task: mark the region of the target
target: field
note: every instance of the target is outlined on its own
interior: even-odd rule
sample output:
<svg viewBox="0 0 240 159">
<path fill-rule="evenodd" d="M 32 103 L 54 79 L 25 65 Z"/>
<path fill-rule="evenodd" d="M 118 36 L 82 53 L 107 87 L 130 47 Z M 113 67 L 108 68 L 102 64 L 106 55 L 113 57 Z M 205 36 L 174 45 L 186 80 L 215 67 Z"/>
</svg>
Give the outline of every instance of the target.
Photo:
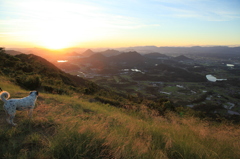
<svg viewBox="0 0 240 159">
<path fill-rule="evenodd" d="M 158 116 L 156 112 L 143 105 L 135 105 L 135 109 L 130 109 L 117 108 L 110 105 L 97 102 L 91 102 L 91 96 L 83 96 L 76 94 L 70 96 L 62 95 L 57 95 L 40 92 L 32 119 L 29 119 L 26 112 L 17 112 L 15 121 L 19 126 L 13 127 L 7 124 L 4 118 L 5 113 L 2 107 L 0 109 L 1 118 L 0 119 L 0 158 L 42 158 L 46 159 L 61 158 L 81 158 L 88 159 L 92 158 L 121 159 L 137 158 L 142 159 L 227 159 L 225 158 L 238 159 L 240 155 L 240 132 L 239 125 L 235 125 L 224 123 L 217 123 L 201 120 L 186 114 L 182 116 L 169 112 L 164 116 Z M 6 77 L 0 77 L 0 86 L 11 94 L 12 98 L 27 96 L 29 92 L 13 84 Z M 1 105 L 4 103 L 0 101 Z"/>
<path fill-rule="evenodd" d="M 123 74 L 125 75 L 106 76 L 108 77 L 100 76 L 96 78 L 90 79 L 100 85 L 124 94 L 128 94 L 136 96 L 136 92 L 139 96 L 139 97 L 150 98 L 154 97 L 156 99 L 161 98 L 165 98 L 169 99 L 177 105 L 185 106 L 202 105 L 221 105 L 223 109 L 226 107 L 226 110 L 229 102 L 234 104 L 233 111 L 239 112 L 240 107 L 238 106 L 239 100 L 237 96 L 232 93 L 232 90 L 236 90 L 236 87 L 224 84 L 225 83 L 217 83 L 219 84 L 208 82 L 171 82 L 137 81 L 133 80 L 131 74 Z"/>
</svg>

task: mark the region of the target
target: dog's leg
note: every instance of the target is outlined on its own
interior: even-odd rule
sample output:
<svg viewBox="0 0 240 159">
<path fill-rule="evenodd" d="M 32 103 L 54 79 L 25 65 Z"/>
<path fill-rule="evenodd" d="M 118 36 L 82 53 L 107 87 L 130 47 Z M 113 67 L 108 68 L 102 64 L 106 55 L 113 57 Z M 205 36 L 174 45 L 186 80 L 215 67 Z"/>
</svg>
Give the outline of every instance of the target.
<svg viewBox="0 0 240 159">
<path fill-rule="evenodd" d="M 4 104 L 4 108 L 6 115 L 6 119 L 7 123 L 11 124 L 10 119 L 10 115 L 7 110 Z"/>
<path fill-rule="evenodd" d="M 31 119 L 32 117 L 33 109 L 29 109 L 28 111 L 28 115 Z"/>
<path fill-rule="evenodd" d="M 17 126 L 17 124 L 13 122 L 13 120 L 15 116 L 15 114 L 11 115 L 10 116 L 10 122 L 13 126 Z"/>
<path fill-rule="evenodd" d="M 10 116 L 6 111 L 6 119 L 7 123 L 11 124 L 10 120 Z"/>
<path fill-rule="evenodd" d="M 8 113 L 8 117 L 7 122 L 12 125 L 14 126 L 18 125 L 13 122 L 16 112 L 16 109 L 12 109 L 10 112 L 6 112 Z"/>
</svg>

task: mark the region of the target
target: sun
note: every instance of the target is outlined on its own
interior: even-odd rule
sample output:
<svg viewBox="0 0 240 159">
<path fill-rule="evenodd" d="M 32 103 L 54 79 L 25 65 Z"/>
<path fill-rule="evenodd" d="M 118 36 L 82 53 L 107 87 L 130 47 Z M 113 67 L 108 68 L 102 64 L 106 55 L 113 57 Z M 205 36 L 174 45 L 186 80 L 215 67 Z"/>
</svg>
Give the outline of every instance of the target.
<svg viewBox="0 0 240 159">
<path fill-rule="evenodd" d="M 39 27 L 38 32 L 35 37 L 34 37 L 37 44 L 45 48 L 52 49 L 61 49 L 71 47 L 73 47 L 91 39 L 92 39 L 96 38 L 96 34 L 93 31 L 89 30 L 90 26 L 80 25 L 79 22 L 71 21 L 53 20 L 55 21 L 47 21 L 45 24 L 47 23 L 47 26 L 43 25 Z"/>
<path fill-rule="evenodd" d="M 55 23 L 49 23 L 48 27 L 42 27 L 42 28 L 36 36 L 37 42 L 40 46 L 50 49 L 55 49 L 53 50 L 60 49 L 61 49 L 73 46 L 75 45 L 77 37 L 75 31 L 76 30 L 73 30 L 67 26 L 64 25 L 64 23 L 53 22 Z"/>
<path fill-rule="evenodd" d="M 61 1 L 57 3 L 53 1 L 47 1 L 47 3 L 40 1 L 34 1 L 26 0 L 27 3 L 20 4 L 27 10 L 33 10 L 37 18 L 33 19 L 29 19 L 32 21 L 31 26 L 28 30 L 28 35 L 26 39 L 31 42 L 40 47 L 43 47 L 49 49 L 60 49 L 82 45 L 91 41 L 95 41 L 100 40 L 108 35 L 109 30 L 105 31 L 106 25 L 104 19 L 95 18 L 99 16 L 92 16 L 101 11 L 98 7 L 90 6 L 82 4 L 77 4 L 69 2 L 61 2 Z"/>
<path fill-rule="evenodd" d="M 40 45 L 45 48 L 50 49 L 56 50 L 70 47 L 74 45 L 73 41 L 72 43 L 71 41 L 71 37 L 70 39 L 64 36 L 57 35 L 45 34 L 41 41 L 39 42 L 39 46 Z"/>
</svg>

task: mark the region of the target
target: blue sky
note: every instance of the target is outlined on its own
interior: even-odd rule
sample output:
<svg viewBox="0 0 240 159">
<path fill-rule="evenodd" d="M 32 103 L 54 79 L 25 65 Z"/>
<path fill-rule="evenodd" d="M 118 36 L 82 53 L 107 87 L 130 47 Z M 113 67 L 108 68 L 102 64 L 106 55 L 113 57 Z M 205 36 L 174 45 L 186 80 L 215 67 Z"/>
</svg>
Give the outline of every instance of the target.
<svg viewBox="0 0 240 159">
<path fill-rule="evenodd" d="M 44 47 L 54 49 L 68 47 L 122 47 L 146 45 L 165 46 L 181 46 L 204 45 L 240 45 L 240 0 L 142 0 L 103 0 L 99 1 L 93 0 L 9 0 L 4 1 L 0 0 L 0 43 L 5 47 Z"/>
</svg>

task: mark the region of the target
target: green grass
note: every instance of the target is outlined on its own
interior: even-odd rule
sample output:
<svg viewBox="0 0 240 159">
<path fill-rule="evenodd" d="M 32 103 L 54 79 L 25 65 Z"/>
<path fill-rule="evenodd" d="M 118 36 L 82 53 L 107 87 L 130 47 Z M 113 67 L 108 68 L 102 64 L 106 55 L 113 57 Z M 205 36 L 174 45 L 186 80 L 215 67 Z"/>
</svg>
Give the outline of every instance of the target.
<svg viewBox="0 0 240 159">
<path fill-rule="evenodd" d="M 163 90 L 163 91 L 170 92 L 177 92 L 175 91 L 179 90 L 179 88 L 175 86 L 167 86 L 169 87 L 165 87 Z"/>
<path fill-rule="evenodd" d="M 119 84 L 120 80 L 117 76 L 113 76 L 113 78 L 117 84 L 118 82 Z"/>
<path fill-rule="evenodd" d="M 32 119 L 28 119 L 26 112 L 17 112 L 15 122 L 19 125 L 16 127 L 12 127 L 6 123 L 3 116 L 4 112 L 2 108 L 0 109 L 1 117 L 0 122 L 1 126 L 0 133 L 0 158 L 45 158 L 49 159 L 62 158 L 82 158 L 87 159 L 94 158 L 98 159 L 102 158 L 127 159 L 131 158 L 148 159 L 216 159 L 223 159 L 227 158 L 236 159 L 240 156 L 240 129 L 235 125 L 221 125 L 199 120 L 198 118 L 188 117 L 181 117 L 171 112 L 167 113 L 165 117 L 157 116 L 155 111 L 149 109 L 143 105 L 137 105 L 130 110 L 114 107 L 108 104 L 104 104 L 96 102 L 88 103 L 88 97 L 81 97 L 76 94 L 72 96 L 68 96 L 48 94 L 40 92 L 37 102 L 37 106 L 34 111 Z M 3 89 L 9 91 L 12 97 L 19 96 L 19 91 L 21 95 L 28 94 L 28 92 L 12 84 L 5 78 L 0 77 L 0 85 L 5 87 Z"/>
<path fill-rule="evenodd" d="M 121 75 L 119 76 L 130 81 L 132 81 L 132 78 L 128 75 Z"/>
</svg>

